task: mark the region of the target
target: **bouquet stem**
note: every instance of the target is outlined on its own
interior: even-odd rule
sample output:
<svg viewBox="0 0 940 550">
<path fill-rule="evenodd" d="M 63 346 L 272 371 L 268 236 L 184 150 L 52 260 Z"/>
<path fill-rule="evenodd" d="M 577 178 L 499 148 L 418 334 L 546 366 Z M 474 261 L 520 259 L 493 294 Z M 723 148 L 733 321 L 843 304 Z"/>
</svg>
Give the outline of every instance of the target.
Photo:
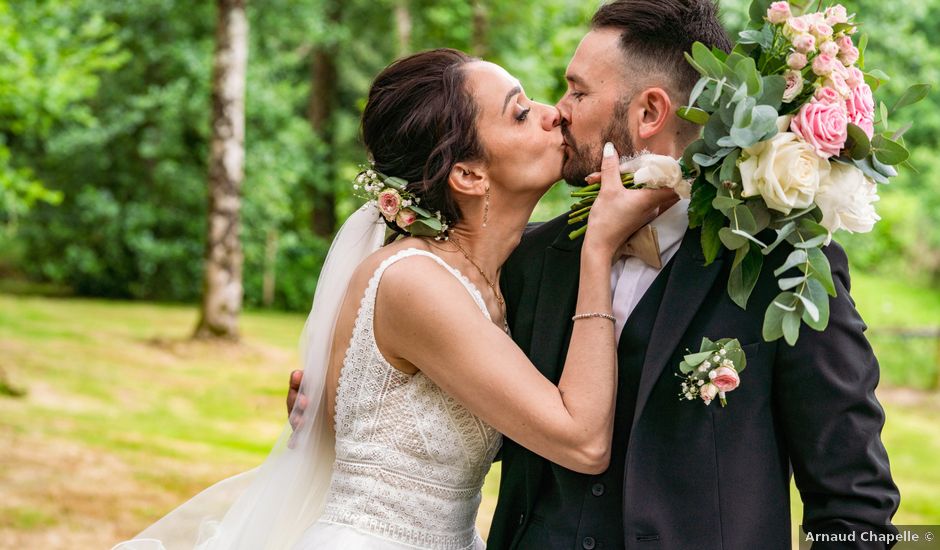
<svg viewBox="0 0 940 550">
<path fill-rule="evenodd" d="M 569 214 L 568 225 L 575 225 L 588 219 L 592 206 L 598 197 L 601 186 L 599 182 L 579 189 L 570 195 L 574 198 L 580 198 L 581 200 L 571 206 L 571 211 Z M 621 175 L 621 181 L 624 187 L 628 189 L 636 189 L 642 187 L 634 184 L 634 173 L 626 173 Z M 584 235 L 587 229 L 585 225 L 569 233 L 569 239 L 574 240 Z"/>
</svg>

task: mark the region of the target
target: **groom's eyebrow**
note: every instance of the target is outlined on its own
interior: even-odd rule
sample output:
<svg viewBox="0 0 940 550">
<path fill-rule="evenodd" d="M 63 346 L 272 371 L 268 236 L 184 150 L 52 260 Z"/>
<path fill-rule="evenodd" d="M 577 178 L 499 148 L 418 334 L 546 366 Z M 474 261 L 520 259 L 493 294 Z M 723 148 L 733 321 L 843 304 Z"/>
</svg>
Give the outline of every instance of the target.
<svg viewBox="0 0 940 550">
<path fill-rule="evenodd" d="M 566 74 L 565 79 L 572 84 L 579 85 L 583 84 L 583 80 L 578 76 L 573 74 Z"/>
<path fill-rule="evenodd" d="M 505 97 L 504 104 L 502 109 L 502 113 L 505 113 L 506 108 L 509 102 L 514 96 L 519 94 L 522 91 L 520 86 L 516 86 L 511 89 Z"/>
</svg>

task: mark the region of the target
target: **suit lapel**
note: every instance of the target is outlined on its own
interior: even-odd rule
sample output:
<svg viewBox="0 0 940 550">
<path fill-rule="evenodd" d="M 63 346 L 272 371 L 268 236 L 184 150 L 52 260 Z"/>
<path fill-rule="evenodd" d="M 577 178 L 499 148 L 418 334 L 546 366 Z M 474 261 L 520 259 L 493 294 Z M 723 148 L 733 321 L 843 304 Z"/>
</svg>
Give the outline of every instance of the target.
<svg viewBox="0 0 940 550">
<path fill-rule="evenodd" d="M 576 303 L 580 266 L 580 248 L 582 239 L 573 242 L 568 240 L 566 227 L 550 248 L 546 249 L 540 277 L 528 355 L 533 363 L 543 375 L 554 383 L 559 380 L 564 362 L 562 354 L 570 324 L 569 320 Z M 532 510 L 542 476 L 547 468 L 546 461 L 534 453 L 527 453 L 528 465 L 525 469 L 525 489 L 527 514 Z"/>
<path fill-rule="evenodd" d="M 564 361 L 562 351 L 570 325 L 570 318 L 576 303 L 580 266 L 580 240 L 572 242 L 567 238 L 567 231 L 563 232 L 551 247 L 546 249 L 540 278 L 538 295 L 533 322 L 533 329 L 529 353 L 529 357 L 538 369 L 555 384 L 560 377 Z"/>
<path fill-rule="evenodd" d="M 674 259 L 674 264 L 657 314 L 644 363 L 638 390 L 636 407 L 633 421 L 635 425 L 648 401 L 656 382 L 660 377 L 690 324 L 715 282 L 722 269 L 724 259 L 721 255 L 709 266 L 705 267 L 700 245 L 700 230 L 691 230 L 686 233 Z"/>
</svg>

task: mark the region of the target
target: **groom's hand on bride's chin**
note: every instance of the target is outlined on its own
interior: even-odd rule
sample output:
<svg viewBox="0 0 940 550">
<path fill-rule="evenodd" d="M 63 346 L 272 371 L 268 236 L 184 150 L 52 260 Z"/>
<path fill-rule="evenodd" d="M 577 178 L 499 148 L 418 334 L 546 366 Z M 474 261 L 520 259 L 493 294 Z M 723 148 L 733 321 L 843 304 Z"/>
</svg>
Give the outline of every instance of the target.
<svg viewBox="0 0 940 550">
<path fill-rule="evenodd" d="M 286 402 L 289 419 L 292 427 L 296 430 L 299 426 L 302 416 L 307 404 L 307 398 L 299 393 L 303 375 L 302 371 L 298 370 L 291 371 L 289 383 L 289 389 Z M 293 412 L 295 401 L 297 404 L 297 410 Z M 298 403 L 298 394 L 300 398 Z"/>
</svg>

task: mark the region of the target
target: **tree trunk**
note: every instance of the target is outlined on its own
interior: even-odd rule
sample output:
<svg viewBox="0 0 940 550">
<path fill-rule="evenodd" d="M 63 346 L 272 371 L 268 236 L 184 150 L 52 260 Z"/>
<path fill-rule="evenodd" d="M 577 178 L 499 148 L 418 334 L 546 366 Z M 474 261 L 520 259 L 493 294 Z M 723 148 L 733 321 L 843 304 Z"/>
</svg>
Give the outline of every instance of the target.
<svg viewBox="0 0 940 550">
<path fill-rule="evenodd" d="M 308 105 L 308 118 L 310 125 L 322 144 L 326 153 L 321 159 L 323 169 L 321 173 L 323 181 L 312 182 L 309 186 L 312 205 L 311 226 L 314 235 L 328 239 L 332 236 L 337 223 L 335 186 L 336 182 L 336 142 L 334 130 L 334 113 L 339 104 L 338 71 L 336 61 L 338 50 L 336 42 L 328 42 L 317 46 L 312 53 L 311 62 L 311 92 Z M 338 26 L 341 18 L 341 0 L 325 0 L 326 19 L 331 26 Z"/>
<path fill-rule="evenodd" d="M 488 15 L 484 0 L 471 0 L 472 16 L 472 26 L 471 49 L 472 55 L 476 57 L 485 58 L 487 54 L 487 43 Z"/>
<path fill-rule="evenodd" d="M 398 0 L 395 5 L 396 32 L 398 40 L 398 57 L 406 56 L 411 50 L 412 19 L 408 0 Z"/>
<path fill-rule="evenodd" d="M 194 337 L 200 338 L 217 338 L 237 340 L 239 335 L 238 320 L 242 305 L 243 288 L 242 283 L 243 254 L 239 236 L 239 215 L 241 203 L 241 187 L 243 178 L 245 117 L 244 104 L 246 77 L 248 25 L 245 9 L 245 0 L 217 0 L 217 22 L 212 89 L 212 132 L 208 176 L 209 190 L 208 226 L 205 253 L 205 269 L 201 315 Z"/>
</svg>

